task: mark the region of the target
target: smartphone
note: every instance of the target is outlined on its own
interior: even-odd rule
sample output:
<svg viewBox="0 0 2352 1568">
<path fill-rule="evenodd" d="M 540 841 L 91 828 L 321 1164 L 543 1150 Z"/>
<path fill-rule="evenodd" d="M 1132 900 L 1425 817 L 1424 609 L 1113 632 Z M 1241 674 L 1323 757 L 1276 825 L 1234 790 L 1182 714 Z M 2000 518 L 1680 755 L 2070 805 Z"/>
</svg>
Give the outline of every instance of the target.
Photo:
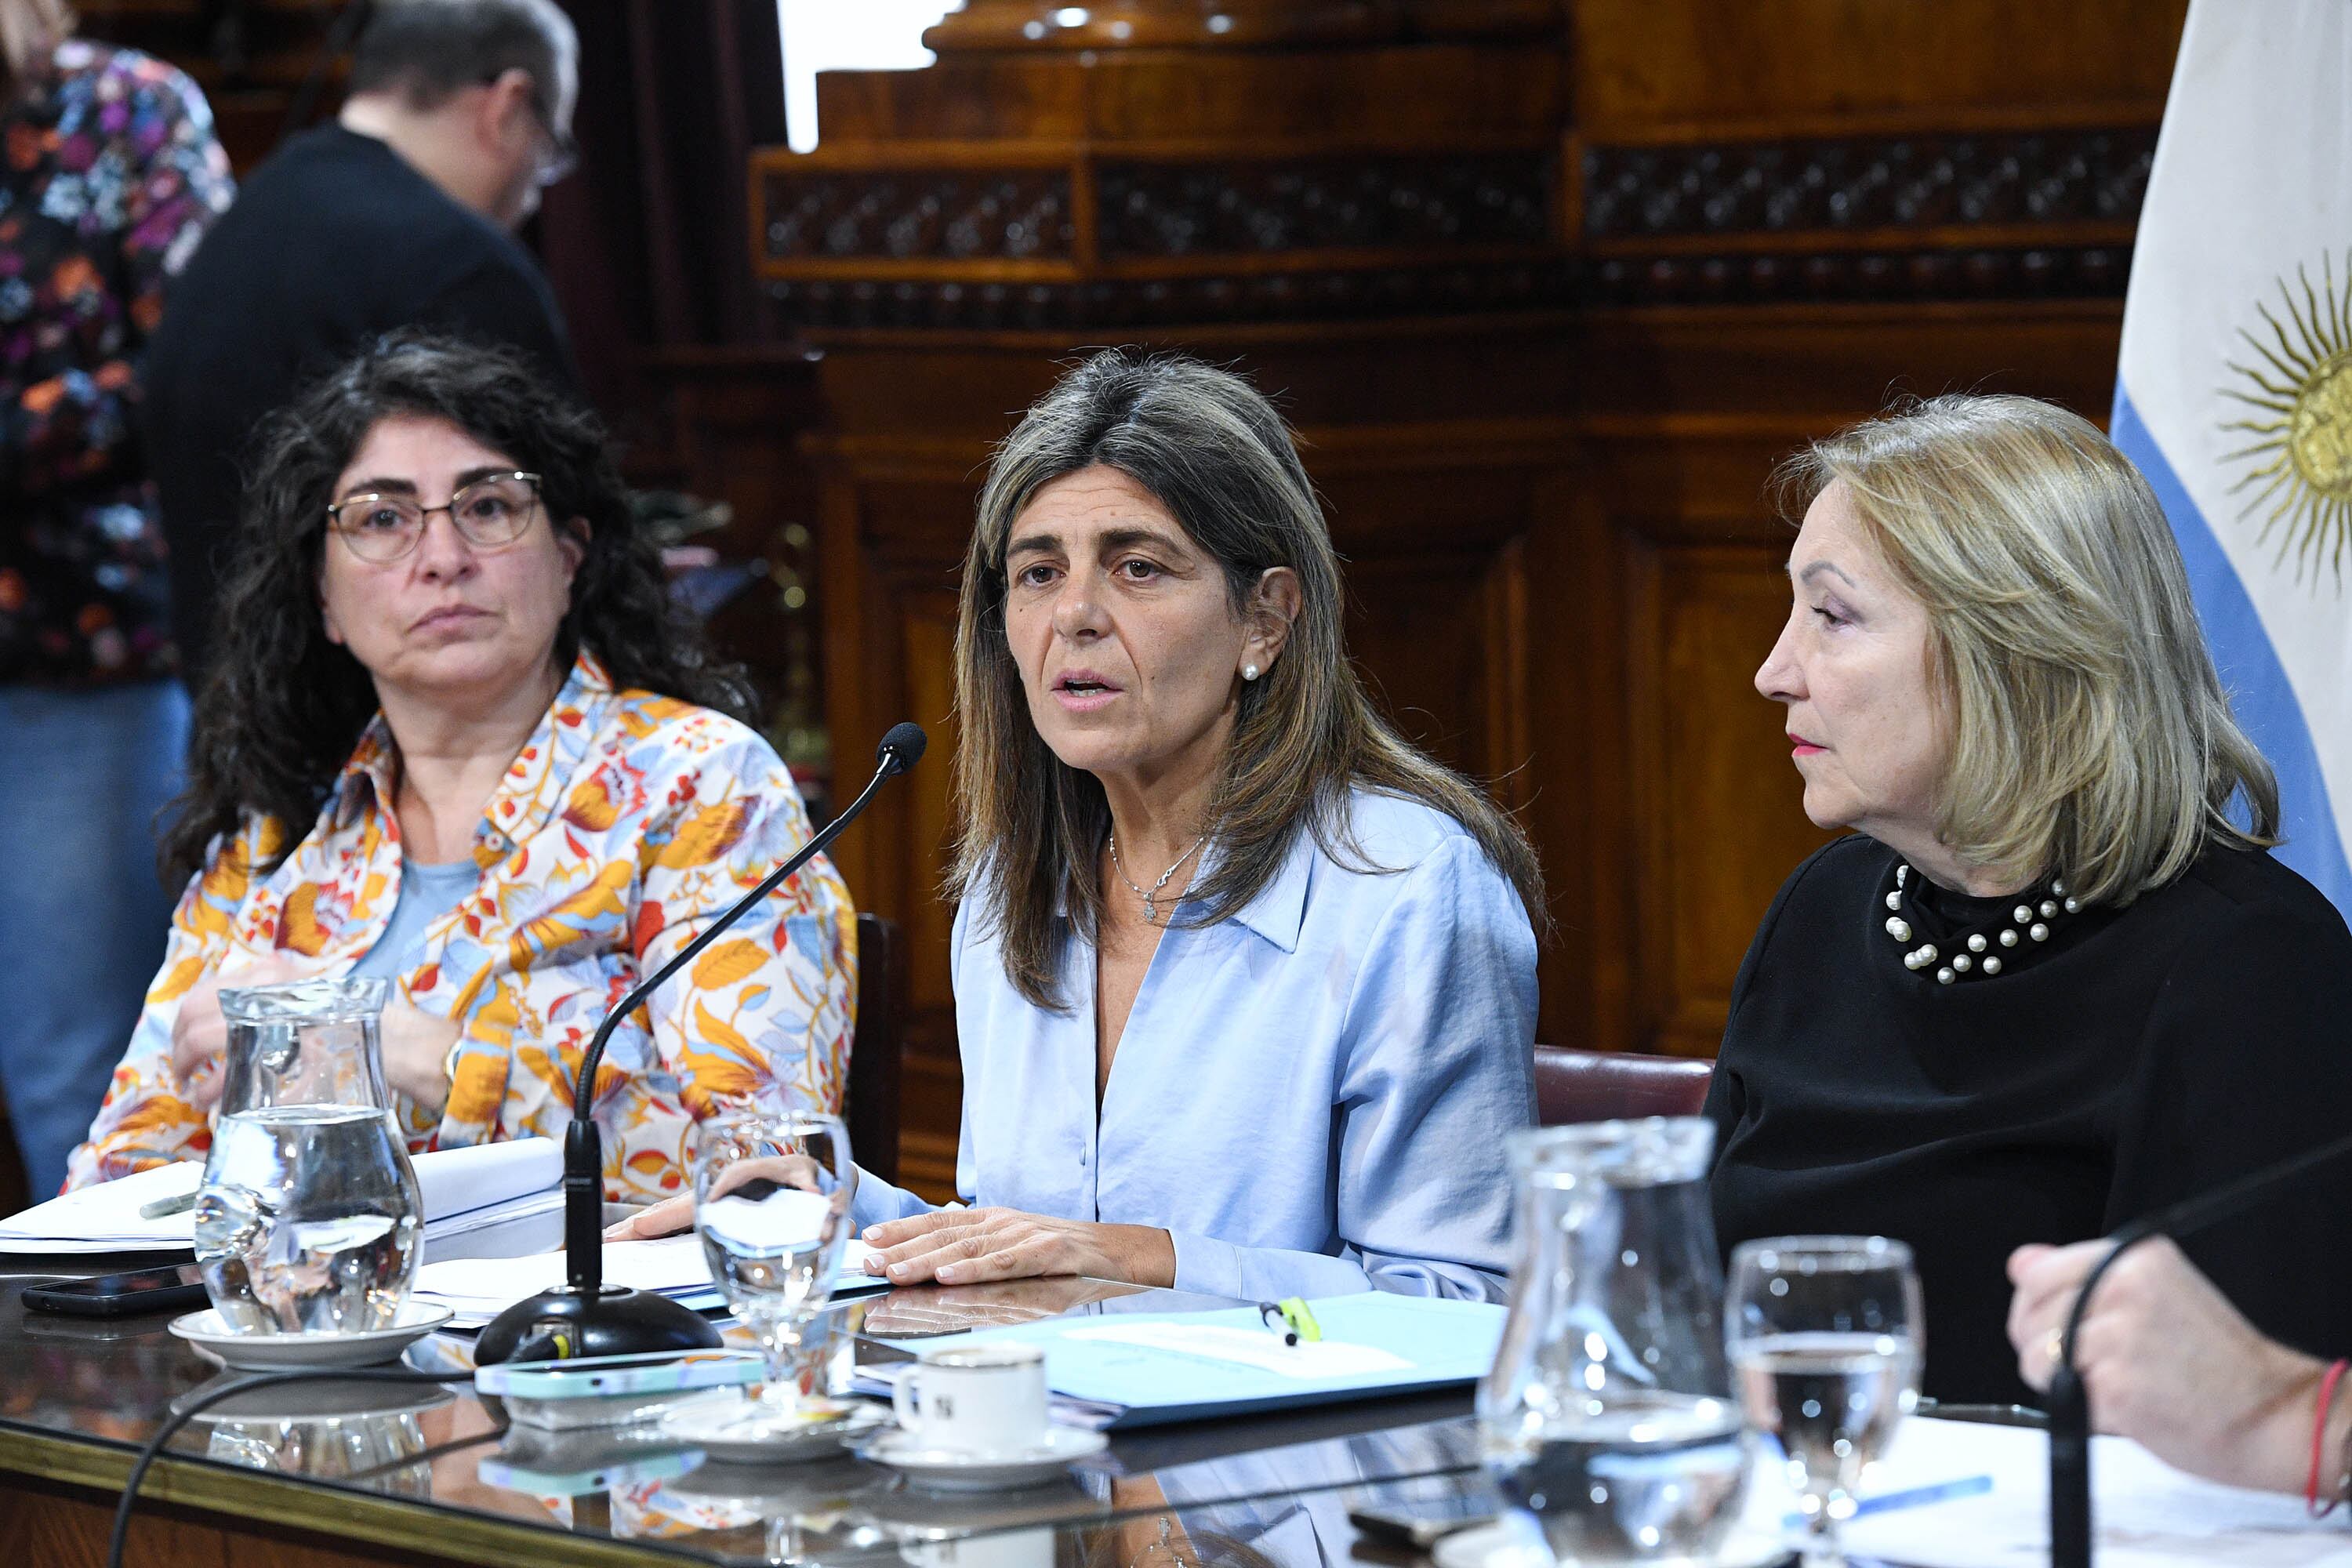
<svg viewBox="0 0 2352 1568">
<path fill-rule="evenodd" d="M 551 1361 L 509 1362 L 478 1368 L 474 1378 L 478 1392 L 516 1399 L 597 1399 L 645 1394 L 665 1394 L 753 1384 L 765 1378 L 765 1358 L 747 1352 L 719 1350 L 650 1352 Z"/>
<path fill-rule="evenodd" d="M 1445 1535 L 1494 1521 L 1501 1507 L 1501 1499 L 1475 1477 L 1425 1479 L 1421 1485 L 1391 1483 L 1360 1489 L 1351 1498 L 1348 1519 L 1367 1536 L 1385 1543 L 1426 1551 Z"/>
<path fill-rule="evenodd" d="M 24 1288 L 23 1303 L 31 1310 L 90 1317 L 114 1317 L 200 1308 L 208 1299 L 198 1266 L 189 1263 Z"/>
</svg>

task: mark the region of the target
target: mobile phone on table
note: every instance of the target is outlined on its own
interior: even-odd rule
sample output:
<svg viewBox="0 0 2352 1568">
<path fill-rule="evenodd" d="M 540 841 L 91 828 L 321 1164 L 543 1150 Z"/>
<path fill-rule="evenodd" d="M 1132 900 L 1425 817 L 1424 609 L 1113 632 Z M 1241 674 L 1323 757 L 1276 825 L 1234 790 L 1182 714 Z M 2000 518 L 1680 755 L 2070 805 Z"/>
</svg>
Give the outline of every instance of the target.
<svg viewBox="0 0 2352 1568">
<path fill-rule="evenodd" d="M 23 1290 L 24 1304 L 30 1310 L 89 1317 L 114 1317 L 199 1308 L 206 1304 L 207 1297 L 199 1268 L 194 1262 L 27 1287 Z"/>
<path fill-rule="evenodd" d="M 1499 1497 L 1479 1477 L 1468 1476 L 1424 1478 L 1412 1481 L 1386 1483 L 1358 1489 L 1349 1496 L 1349 1521 L 1366 1535 L 1381 1542 L 1425 1551 L 1447 1534 L 1492 1521 L 1503 1507 Z"/>
</svg>

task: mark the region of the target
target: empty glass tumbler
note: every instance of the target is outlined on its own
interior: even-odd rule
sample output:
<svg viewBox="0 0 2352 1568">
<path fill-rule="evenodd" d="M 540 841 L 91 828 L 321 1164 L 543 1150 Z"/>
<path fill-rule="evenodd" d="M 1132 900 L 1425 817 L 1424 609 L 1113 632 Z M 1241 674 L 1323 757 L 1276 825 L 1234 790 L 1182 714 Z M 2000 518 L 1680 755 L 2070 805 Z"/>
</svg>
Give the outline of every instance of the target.
<svg viewBox="0 0 2352 1568">
<path fill-rule="evenodd" d="M 394 1122 L 380 1058 L 379 1020 L 389 989 L 383 980 L 324 980 L 221 992 L 228 1029 L 223 1102 L 195 1209 L 195 1251 L 211 1300 L 226 1325 L 243 1332 L 365 1331 L 391 1326 L 407 1296 L 420 1258 L 423 1204 L 404 1142 Z"/>
<path fill-rule="evenodd" d="M 1738 1523 L 1750 1458 L 1722 1343 L 1723 1280 L 1705 1184 L 1714 1129 L 1697 1117 L 1533 1129 L 1512 1135 L 1509 1149 L 1517 1192 L 1510 1310 L 1495 1366 L 1478 1389 L 1477 1407 L 1487 1468 L 1507 1498 L 1537 1524 L 1559 1562 L 1584 1565 L 1708 1562 Z"/>
</svg>

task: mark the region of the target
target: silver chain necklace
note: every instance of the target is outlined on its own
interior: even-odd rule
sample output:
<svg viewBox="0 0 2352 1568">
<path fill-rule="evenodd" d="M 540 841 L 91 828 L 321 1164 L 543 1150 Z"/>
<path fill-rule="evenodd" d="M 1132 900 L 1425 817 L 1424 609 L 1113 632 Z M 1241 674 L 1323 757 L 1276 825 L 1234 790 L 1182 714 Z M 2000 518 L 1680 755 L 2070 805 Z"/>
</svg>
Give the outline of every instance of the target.
<svg viewBox="0 0 2352 1568">
<path fill-rule="evenodd" d="M 1122 880 L 1142 900 L 1147 924 L 1159 924 L 1156 899 L 1170 880 L 1205 840 L 1205 834 L 1197 838 L 1158 879 L 1151 889 L 1147 891 L 1128 876 L 1118 855 L 1115 831 L 1109 835 L 1109 849 L 1114 867 Z"/>
</svg>

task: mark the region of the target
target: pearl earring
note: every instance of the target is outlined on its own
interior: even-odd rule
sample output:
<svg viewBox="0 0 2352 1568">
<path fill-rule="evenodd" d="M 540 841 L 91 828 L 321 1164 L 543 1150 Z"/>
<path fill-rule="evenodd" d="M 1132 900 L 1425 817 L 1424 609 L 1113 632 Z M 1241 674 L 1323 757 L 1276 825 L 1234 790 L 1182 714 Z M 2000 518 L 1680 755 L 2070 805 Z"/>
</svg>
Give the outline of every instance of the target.
<svg viewBox="0 0 2352 1568">
<path fill-rule="evenodd" d="M 1255 663 L 1248 663 L 1244 666 L 1241 672 L 1244 681 L 1255 681 L 1261 674 L 1260 667 Z"/>
</svg>

